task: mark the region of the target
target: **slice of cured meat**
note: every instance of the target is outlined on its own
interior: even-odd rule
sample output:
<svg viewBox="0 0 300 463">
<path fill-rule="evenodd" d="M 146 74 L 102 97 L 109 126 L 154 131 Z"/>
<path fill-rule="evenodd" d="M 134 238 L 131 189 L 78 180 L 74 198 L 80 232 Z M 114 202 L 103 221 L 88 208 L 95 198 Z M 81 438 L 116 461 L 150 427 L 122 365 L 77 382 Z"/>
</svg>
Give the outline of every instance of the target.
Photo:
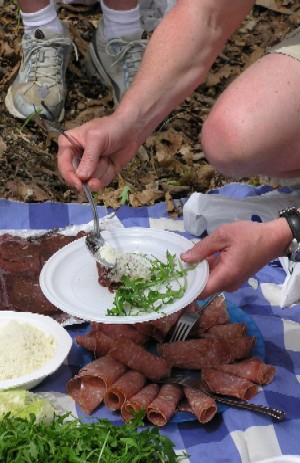
<svg viewBox="0 0 300 463">
<path fill-rule="evenodd" d="M 69 236 L 61 234 L 55 234 L 43 235 L 38 241 L 40 249 L 40 256 L 41 266 L 43 266 L 46 261 L 56 252 L 60 249 L 82 236 L 84 234 L 80 232 L 75 236 Z"/>
<path fill-rule="evenodd" d="M 244 336 L 246 337 L 233 338 L 224 340 L 222 341 L 226 341 L 227 345 L 231 351 L 232 356 L 233 360 L 242 359 L 250 356 L 251 350 L 254 346 L 256 341 L 255 337 L 248 336 L 248 337 Z"/>
<path fill-rule="evenodd" d="M 192 411 L 198 420 L 198 421 L 202 423 L 206 423 L 210 421 L 214 416 L 217 412 L 217 406 L 215 400 L 200 391 L 188 387 L 184 387 L 184 394 L 187 399 Z"/>
<path fill-rule="evenodd" d="M 217 394 L 229 396 L 236 397 L 243 400 L 249 400 L 257 394 L 258 390 L 258 386 L 255 384 L 245 379 L 220 371 L 216 370 L 212 368 L 203 368 L 201 372 L 201 379 L 207 386 L 210 391 Z"/>
<path fill-rule="evenodd" d="M 227 310 L 226 303 L 225 299 L 223 295 L 221 295 L 214 300 L 202 313 L 198 321 L 192 331 L 193 336 L 201 336 L 202 333 L 206 331 L 213 326 L 217 325 L 221 325 L 230 323 L 230 319 L 229 314 Z"/>
<path fill-rule="evenodd" d="M 79 371 L 78 375 L 82 377 L 85 376 L 93 376 L 97 377 L 102 380 L 102 385 L 108 388 L 120 377 L 127 371 L 127 368 L 121 363 L 113 359 L 108 355 L 102 357 L 91 362 L 85 366 Z"/>
<path fill-rule="evenodd" d="M 129 370 L 123 375 L 114 383 L 108 388 L 104 396 L 104 402 L 107 407 L 108 408 L 115 411 L 121 409 L 126 400 L 130 399 L 131 397 L 143 388 L 146 382 L 146 377 L 141 373 L 137 371 Z"/>
<path fill-rule="evenodd" d="M 24 238 L 4 234 L 0 238 L 0 268 L 4 271 L 16 275 L 21 274 L 26 272 L 30 272 L 30 275 L 37 277 L 39 275 L 41 268 L 39 254 L 40 256 L 40 247 L 37 245 Z"/>
<path fill-rule="evenodd" d="M 2 310 L 27 311 L 52 316 L 60 311 L 52 304 L 48 301 L 42 292 L 39 285 L 38 280 L 32 279 L 31 275 L 18 275 L 6 274 L 1 277 L 2 284 L 1 305 Z M 5 307 L 5 303 L 8 305 Z"/>
<path fill-rule="evenodd" d="M 232 364 L 226 365 L 221 365 L 214 367 L 219 370 L 248 380 L 257 384 L 269 384 L 273 380 L 276 371 L 274 366 L 267 364 L 255 356 Z"/>
<path fill-rule="evenodd" d="M 210 366 L 217 365 L 221 363 L 228 363 L 233 361 L 233 357 L 230 348 L 224 340 L 209 338 L 201 339 L 194 339 L 183 341 L 164 343 L 157 346 L 157 350 L 160 356 L 162 356 L 173 367 L 184 368 L 194 370 L 198 370 L 205 366 Z"/>
<path fill-rule="evenodd" d="M 118 338 L 123 337 L 130 339 L 137 344 L 141 345 L 145 344 L 148 339 L 146 335 L 136 329 L 136 325 L 118 324 L 91 323 L 92 331 L 101 332 L 110 337 L 114 339 Z"/>
<path fill-rule="evenodd" d="M 78 374 L 68 381 L 66 388 L 67 392 L 83 410 L 88 414 L 92 413 L 101 403 L 104 397 L 106 390 L 120 377 L 127 371 L 126 367 L 122 364 L 107 356 L 98 359 L 94 360 L 81 369 Z"/>
<path fill-rule="evenodd" d="M 137 330 L 154 339 L 158 342 L 163 342 L 166 337 L 172 328 L 177 322 L 183 312 L 184 308 L 168 316 L 160 318 L 161 319 L 136 324 L 135 326 Z"/>
<path fill-rule="evenodd" d="M 47 233 L 40 236 L 24 238 L 5 234 L 0 237 L 0 310 L 28 311 L 45 315 L 49 315 L 60 323 L 66 323 L 71 317 L 58 309 L 46 299 L 39 286 L 39 274 L 46 260 L 59 249 L 77 238 L 77 236 L 67 236 L 56 233 Z"/>
<path fill-rule="evenodd" d="M 149 421 L 153 424 L 157 426 L 164 426 L 175 413 L 177 406 L 183 395 L 182 387 L 174 384 L 165 384 L 162 385 L 158 394 L 156 397 L 148 407 L 147 413 L 147 417 Z"/>
<path fill-rule="evenodd" d="M 121 282 L 115 282 L 111 280 L 111 270 L 108 268 L 102 265 L 98 262 L 96 262 L 96 264 L 98 275 L 98 281 L 100 286 L 105 287 L 111 292 L 113 292 L 119 288 L 121 284 Z"/>
<path fill-rule="evenodd" d="M 236 338 L 246 336 L 246 324 L 244 323 L 227 323 L 229 324 L 220 325 L 216 325 L 210 328 L 206 331 L 202 333 L 202 337 L 206 337 L 229 338 Z"/>
<path fill-rule="evenodd" d="M 191 413 L 193 413 L 191 406 L 186 398 L 184 397 L 179 403 L 177 407 L 178 411 L 186 412 Z"/>
<path fill-rule="evenodd" d="M 86 334 L 81 336 L 80 335 L 76 337 L 76 342 L 81 346 L 93 352 L 97 358 L 106 355 L 114 345 L 114 339 L 108 336 L 100 331 L 92 330 Z"/>
<path fill-rule="evenodd" d="M 121 415 L 124 420 L 128 422 L 134 417 L 134 412 L 136 413 L 143 409 L 146 410 L 150 404 L 156 397 L 159 391 L 159 386 L 153 383 L 147 385 L 129 399 L 126 400 L 121 409 Z"/>
<path fill-rule="evenodd" d="M 157 350 L 160 356 L 166 359 L 169 364 L 174 367 L 184 368 L 194 370 L 198 370 L 206 366 L 213 366 L 224 363 L 231 363 L 237 359 L 244 358 L 248 356 L 255 341 L 255 337 L 243 337 L 231 339 L 219 338 L 189 339 L 185 341 L 181 341 L 159 344 Z"/>
<path fill-rule="evenodd" d="M 127 367 L 142 373 L 154 383 L 166 377 L 170 376 L 170 367 L 166 360 L 155 355 L 149 352 L 129 339 L 121 338 L 115 341 L 113 348 L 109 351 L 109 355 L 113 358 L 127 366 Z"/>
<path fill-rule="evenodd" d="M 103 401 L 106 388 L 103 384 L 102 380 L 98 377 L 88 376 L 84 377 L 76 376 L 66 384 L 66 388 L 67 392 L 86 414 L 90 415 L 101 403 Z"/>
</svg>

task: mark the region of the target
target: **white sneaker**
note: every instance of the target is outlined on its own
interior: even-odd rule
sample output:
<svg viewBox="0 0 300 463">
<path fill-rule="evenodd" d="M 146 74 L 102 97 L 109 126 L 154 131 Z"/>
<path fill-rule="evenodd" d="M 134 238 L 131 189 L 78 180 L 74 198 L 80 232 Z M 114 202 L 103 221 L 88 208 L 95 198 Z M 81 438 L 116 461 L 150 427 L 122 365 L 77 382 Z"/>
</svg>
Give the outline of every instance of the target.
<svg viewBox="0 0 300 463">
<path fill-rule="evenodd" d="M 64 107 L 66 95 L 65 75 L 73 44 L 73 43 L 64 24 L 64 35 L 57 34 L 55 31 L 43 27 L 37 28 L 32 34 L 24 34 L 21 45 L 22 58 L 18 74 L 15 80 L 9 89 L 5 99 L 5 104 L 9 112 L 14 116 L 21 119 L 25 119 L 37 110 L 44 114 L 49 118 L 61 121 L 64 115 Z M 49 108 L 49 112 L 43 107 Z"/>
<path fill-rule="evenodd" d="M 106 86 L 112 90 L 115 105 L 118 104 L 123 94 L 128 88 L 137 73 L 146 47 L 149 39 L 143 38 L 144 31 L 141 30 L 136 33 L 130 35 L 107 40 L 104 36 L 103 31 L 103 23 L 101 19 L 95 33 L 89 46 L 89 51 L 86 60 L 86 71 L 90 77 L 98 77 Z"/>
</svg>

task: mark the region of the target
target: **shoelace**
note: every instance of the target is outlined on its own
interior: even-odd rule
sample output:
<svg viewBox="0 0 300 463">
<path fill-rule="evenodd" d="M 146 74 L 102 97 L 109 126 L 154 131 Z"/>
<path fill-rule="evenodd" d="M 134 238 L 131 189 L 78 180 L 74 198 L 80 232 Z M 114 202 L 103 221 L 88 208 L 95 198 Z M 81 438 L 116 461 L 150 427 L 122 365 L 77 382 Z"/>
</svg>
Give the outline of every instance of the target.
<svg viewBox="0 0 300 463">
<path fill-rule="evenodd" d="M 149 41 L 145 39 L 141 39 L 129 42 L 124 41 L 119 38 L 116 39 L 112 39 L 107 43 L 106 48 L 106 53 L 112 57 L 116 57 L 116 59 L 111 66 L 115 65 L 119 62 L 123 62 L 126 64 L 128 71 L 128 79 L 130 83 L 135 76 L 138 71 L 140 62 L 144 53 L 146 47 Z"/>
<path fill-rule="evenodd" d="M 33 41 L 33 47 L 29 50 L 27 49 L 25 64 L 30 60 L 33 62 L 29 73 L 28 80 L 40 85 L 39 79 L 42 78 L 45 84 L 45 78 L 49 86 L 52 86 L 60 82 L 61 70 L 61 66 L 63 57 L 63 53 L 59 54 L 59 47 L 72 45 L 77 61 L 78 57 L 78 52 L 76 47 L 70 38 L 67 37 L 55 38 L 47 40 L 37 41 Z"/>
</svg>

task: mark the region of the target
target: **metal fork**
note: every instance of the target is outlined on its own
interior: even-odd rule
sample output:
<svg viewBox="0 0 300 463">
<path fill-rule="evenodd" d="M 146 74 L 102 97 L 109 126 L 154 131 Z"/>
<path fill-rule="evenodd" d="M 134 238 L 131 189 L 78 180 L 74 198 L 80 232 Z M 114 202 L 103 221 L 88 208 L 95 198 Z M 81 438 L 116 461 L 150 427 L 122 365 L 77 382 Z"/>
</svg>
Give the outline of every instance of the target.
<svg viewBox="0 0 300 463">
<path fill-rule="evenodd" d="M 174 375 L 174 376 L 158 381 L 161 383 L 178 384 L 183 386 L 192 388 L 198 390 L 202 393 L 212 398 L 217 402 L 231 406 L 237 408 L 244 409 L 255 412 L 267 415 L 280 421 L 284 419 L 285 414 L 283 411 L 263 405 L 250 403 L 247 401 L 229 398 L 225 396 L 220 396 L 207 391 L 201 385 L 200 381 L 194 377 L 185 375 Z"/>
<path fill-rule="evenodd" d="M 184 341 L 187 337 L 194 326 L 200 317 L 202 312 L 218 297 L 222 294 L 218 292 L 208 298 L 208 300 L 201 306 L 199 308 L 196 312 L 191 312 L 185 313 L 181 316 L 177 322 L 169 342 Z"/>
<path fill-rule="evenodd" d="M 97 261 L 103 266 L 109 269 L 113 268 L 115 264 L 110 263 L 101 257 L 99 250 L 106 243 L 101 233 L 99 225 L 99 218 L 96 206 L 89 188 L 87 182 L 82 182 L 84 191 L 91 207 L 93 216 L 94 230 L 87 234 L 85 242 L 89 251 L 95 259 Z M 75 170 L 78 166 L 83 153 L 83 149 L 79 143 L 55 123 L 51 122 L 43 116 L 39 114 L 35 115 L 35 119 L 42 129 L 43 129 L 47 132 L 53 132 L 64 136 L 70 143 L 74 149 L 76 156 L 73 156 L 72 163 Z"/>
</svg>

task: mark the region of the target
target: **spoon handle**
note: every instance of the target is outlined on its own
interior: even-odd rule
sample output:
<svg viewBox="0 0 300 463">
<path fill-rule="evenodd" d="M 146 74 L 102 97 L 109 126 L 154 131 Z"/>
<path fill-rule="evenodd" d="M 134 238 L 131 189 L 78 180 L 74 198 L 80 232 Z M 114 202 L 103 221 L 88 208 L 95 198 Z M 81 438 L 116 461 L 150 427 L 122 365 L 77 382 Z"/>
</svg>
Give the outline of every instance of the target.
<svg viewBox="0 0 300 463">
<path fill-rule="evenodd" d="M 256 404 L 250 403 L 243 401 L 238 401 L 230 398 L 220 397 L 210 393 L 206 394 L 215 399 L 217 402 L 238 408 L 244 409 L 255 412 L 261 413 L 267 415 L 280 421 L 284 419 L 285 414 L 283 411 L 263 405 Z"/>
</svg>

